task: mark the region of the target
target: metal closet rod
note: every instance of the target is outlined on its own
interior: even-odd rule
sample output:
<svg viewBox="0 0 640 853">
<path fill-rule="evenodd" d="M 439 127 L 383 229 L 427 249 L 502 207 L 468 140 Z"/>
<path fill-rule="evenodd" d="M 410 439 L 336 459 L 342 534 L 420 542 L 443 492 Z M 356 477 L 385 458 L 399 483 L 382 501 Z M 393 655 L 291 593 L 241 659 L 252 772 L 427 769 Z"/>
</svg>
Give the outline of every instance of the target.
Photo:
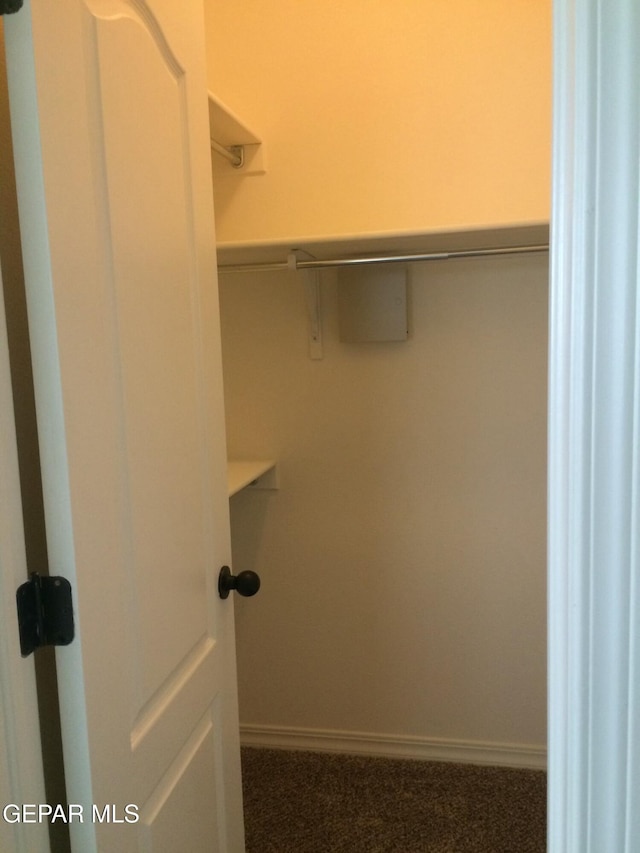
<svg viewBox="0 0 640 853">
<path fill-rule="evenodd" d="M 316 269 L 361 265 L 396 263 L 408 263 L 492 256 L 547 252 L 550 244 L 535 244 L 531 245 L 498 247 L 425 253 L 393 254 L 327 259 L 303 259 L 296 256 L 295 250 L 290 253 L 288 262 L 269 262 L 250 264 L 232 264 L 219 266 L 219 272 L 238 272 Z"/>
</svg>

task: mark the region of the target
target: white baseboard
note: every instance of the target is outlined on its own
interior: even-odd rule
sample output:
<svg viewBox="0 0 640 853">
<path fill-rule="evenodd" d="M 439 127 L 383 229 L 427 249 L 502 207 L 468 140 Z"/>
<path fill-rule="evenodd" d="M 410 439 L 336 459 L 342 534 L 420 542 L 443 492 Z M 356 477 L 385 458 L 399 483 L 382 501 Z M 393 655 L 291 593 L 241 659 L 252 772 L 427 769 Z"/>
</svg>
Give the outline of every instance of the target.
<svg viewBox="0 0 640 853">
<path fill-rule="evenodd" d="M 413 737 L 347 731 L 281 727 L 277 726 L 240 724 L 240 745 L 256 747 L 331 752 L 458 763 L 539 769 L 546 769 L 547 759 L 546 746 Z"/>
</svg>

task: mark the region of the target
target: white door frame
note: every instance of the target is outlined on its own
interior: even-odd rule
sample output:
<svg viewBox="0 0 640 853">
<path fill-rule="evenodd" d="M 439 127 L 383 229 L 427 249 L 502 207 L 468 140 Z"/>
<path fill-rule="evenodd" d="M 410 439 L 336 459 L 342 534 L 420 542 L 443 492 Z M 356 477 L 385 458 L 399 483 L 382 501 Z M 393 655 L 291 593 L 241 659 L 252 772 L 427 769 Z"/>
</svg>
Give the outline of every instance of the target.
<svg viewBox="0 0 640 853">
<path fill-rule="evenodd" d="M 31 823 L 13 822 L 21 813 L 12 807 L 4 815 L 6 806 L 46 803 L 41 752 L 34 664 L 33 658 L 21 659 L 15 598 L 16 588 L 27 579 L 27 574 L 17 453 L 5 315 L 0 270 L 0 472 L 0 608 L 3 629 L 0 633 L 0 801 L 0 849 L 22 853 L 36 849 L 49 853 L 48 823 Z"/>
<path fill-rule="evenodd" d="M 555 0 L 554 131 L 549 444 L 549 853 L 632 853 L 640 839 L 640 321 L 638 240 L 640 181 L 640 8 L 635 0 Z"/>
</svg>

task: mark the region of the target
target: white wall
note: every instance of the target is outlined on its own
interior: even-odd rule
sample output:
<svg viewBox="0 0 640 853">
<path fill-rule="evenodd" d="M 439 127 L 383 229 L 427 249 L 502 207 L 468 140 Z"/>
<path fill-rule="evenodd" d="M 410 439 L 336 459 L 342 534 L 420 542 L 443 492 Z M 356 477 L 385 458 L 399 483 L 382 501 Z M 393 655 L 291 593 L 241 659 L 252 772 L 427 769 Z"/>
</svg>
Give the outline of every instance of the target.
<svg viewBox="0 0 640 853">
<path fill-rule="evenodd" d="M 336 235 L 453 229 L 548 220 L 550 173 L 551 0 L 322 0 L 236 0 L 232 3 L 205 0 L 210 88 L 264 138 L 268 173 L 245 178 L 216 156 L 216 198 L 218 238 L 221 244 L 332 237 Z"/>
<path fill-rule="evenodd" d="M 232 456 L 277 458 L 282 486 L 278 492 L 243 492 L 231 500 L 235 568 L 258 570 L 264 585 L 257 598 L 236 601 L 241 720 L 244 724 L 290 730 L 309 729 L 463 743 L 545 746 L 545 591 L 547 256 L 529 256 L 415 265 L 412 270 L 412 335 L 407 343 L 346 345 L 337 340 L 335 272 L 323 272 L 324 360 L 308 359 L 304 293 L 292 273 L 228 274 L 221 277 L 221 304 L 229 449 Z"/>
</svg>

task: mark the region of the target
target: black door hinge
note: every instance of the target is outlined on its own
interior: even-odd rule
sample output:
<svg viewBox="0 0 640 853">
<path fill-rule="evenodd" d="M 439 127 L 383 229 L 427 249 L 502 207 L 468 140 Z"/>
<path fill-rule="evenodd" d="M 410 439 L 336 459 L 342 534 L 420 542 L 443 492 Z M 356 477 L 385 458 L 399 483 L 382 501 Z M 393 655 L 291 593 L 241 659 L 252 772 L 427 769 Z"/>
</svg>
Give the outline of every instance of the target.
<svg viewBox="0 0 640 853">
<path fill-rule="evenodd" d="M 74 639 L 74 625 L 71 586 L 68 580 L 62 577 L 41 576 L 34 572 L 28 581 L 19 587 L 16 594 L 21 652 L 24 658 L 37 648 L 48 645 L 68 645 Z"/>
<path fill-rule="evenodd" d="M 15 13 L 21 9 L 23 5 L 23 0 L 0 0 L 0 15 Z"/>
</svg>

